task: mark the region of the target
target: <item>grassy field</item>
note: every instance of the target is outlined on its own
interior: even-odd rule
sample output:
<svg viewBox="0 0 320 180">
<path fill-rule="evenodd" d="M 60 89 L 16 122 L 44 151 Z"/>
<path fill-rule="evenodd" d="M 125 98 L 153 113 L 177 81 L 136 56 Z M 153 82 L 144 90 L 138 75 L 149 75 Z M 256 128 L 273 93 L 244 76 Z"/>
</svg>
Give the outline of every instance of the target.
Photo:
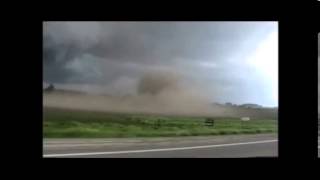
<svg viewBox="0 0 320 180">
<path fill-rule="evenodd" d="M 52 108 L 44 108 L 43 119 L 43 136 L 46 138 L 62 138 L 66 137 L 71 138 L 78 138 L 121 137 L 148 137 L 181 136 L 215 135 L 232 134 L 243 134 L 266 133 L 277 133 L 277 121 L 270 119 L 253 119 L 249 121 L 243 122 L 238 118 L 216 117 L 214 126 L 205 126 L 204 120 L 205 122 L 206 117 L 186 117 L 174 116 L 152 115 L 128 114 L 123 114 L 98 112 L 67 110 Z"/>
</svg>

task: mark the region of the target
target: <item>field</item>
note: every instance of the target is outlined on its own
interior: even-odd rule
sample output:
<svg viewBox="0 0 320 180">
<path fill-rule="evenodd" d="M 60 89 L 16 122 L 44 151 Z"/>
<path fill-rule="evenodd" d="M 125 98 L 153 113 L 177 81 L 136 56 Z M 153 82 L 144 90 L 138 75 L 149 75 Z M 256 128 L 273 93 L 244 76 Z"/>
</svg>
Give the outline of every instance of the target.
<svg viewBox="0 0 320 180">
<path fill-rule="evenodd" d="M 104 112 L 84 111 L 70 110 L 54 108 L 44 108 L 43 113 L 43 136 L 46 138 L 81 138 L 90 137 L 94 138 L 125 137 L 148 137 L 181 136 L 217 135 L 230 134 L 243 134 L 266 133 L 276 133 L 278 128 L 277 125 L 277 120 L 271 119 L 252 119 L 249 121 L 242 121 L 238 118 L 218 117 L 214 117 L 214 126 L 206 126 L 205 121 L 208 117 L 191 117 L 175 116 L 153 115 L 131 114 L 110 113 Z"/>
</svg>

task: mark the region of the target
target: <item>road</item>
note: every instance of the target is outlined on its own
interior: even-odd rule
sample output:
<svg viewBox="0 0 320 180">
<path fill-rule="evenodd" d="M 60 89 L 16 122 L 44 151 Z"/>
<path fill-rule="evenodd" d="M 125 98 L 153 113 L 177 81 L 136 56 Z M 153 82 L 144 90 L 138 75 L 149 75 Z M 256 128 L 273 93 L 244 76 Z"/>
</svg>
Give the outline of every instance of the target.
<svg viewBox="0 0 320 180">
<path fill-rule="evenodd" d="M 249 157 L 277 157 L 278 153 L 278 146 L 277 135 L 273 134 L 260 134 L 256 135 L 233 135 L 197 137 L 142 138 L 130 138 L 86 139 L 43 139 L 43 157 L 78 158 L 226 158 Z"/>
</svg>

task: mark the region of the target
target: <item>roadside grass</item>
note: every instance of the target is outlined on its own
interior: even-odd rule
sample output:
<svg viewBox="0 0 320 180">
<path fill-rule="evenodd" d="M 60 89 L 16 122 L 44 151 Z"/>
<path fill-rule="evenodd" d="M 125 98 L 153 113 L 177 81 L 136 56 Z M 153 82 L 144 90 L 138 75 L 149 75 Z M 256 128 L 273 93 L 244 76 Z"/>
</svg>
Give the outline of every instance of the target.
<svg viewBox="0 0 320 180">
<path fill-rule="evenodd" d="M 189 117 L 173 116 L 153 115 L 131 114 L 110 113 L 102 112 L 83 111 L 59 109 L 55 108 L 44 108 L 43 119 L 43 136 L 46 138 L 91 138 L 126 137 L 158 137 L 181 136 L 221 135 L 234 134 L 245 134 L 268 133 L 277 133 L 277 121 L 270 119 L 255 119 L 245 122 L 242 121 L 238 118 L 216 117 L 213 127 L 204 125 L 205 117 Z"/>
</svg>

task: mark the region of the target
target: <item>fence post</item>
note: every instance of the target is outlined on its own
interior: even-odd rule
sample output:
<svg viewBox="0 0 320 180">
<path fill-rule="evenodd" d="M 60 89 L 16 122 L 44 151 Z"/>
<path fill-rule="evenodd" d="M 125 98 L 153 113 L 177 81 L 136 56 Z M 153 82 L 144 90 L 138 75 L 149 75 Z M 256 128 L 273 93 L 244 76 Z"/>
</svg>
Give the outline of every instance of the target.
<svg viewBox="0 0 320 180">
<path fill-rule="evenodd" d="M 159 119 L 157 119 L 155 123 L 155 129 L 156 129 L 160 128 L 161 124 L 161 120 Z"/>
<path fill-rule="evenodd" d="M 214 119 L 210 118 L 206 118 L 204 124 L 206 125 L 204 126 L 209 126 L 213 127 L 214 125 Z"/>
</svg>

